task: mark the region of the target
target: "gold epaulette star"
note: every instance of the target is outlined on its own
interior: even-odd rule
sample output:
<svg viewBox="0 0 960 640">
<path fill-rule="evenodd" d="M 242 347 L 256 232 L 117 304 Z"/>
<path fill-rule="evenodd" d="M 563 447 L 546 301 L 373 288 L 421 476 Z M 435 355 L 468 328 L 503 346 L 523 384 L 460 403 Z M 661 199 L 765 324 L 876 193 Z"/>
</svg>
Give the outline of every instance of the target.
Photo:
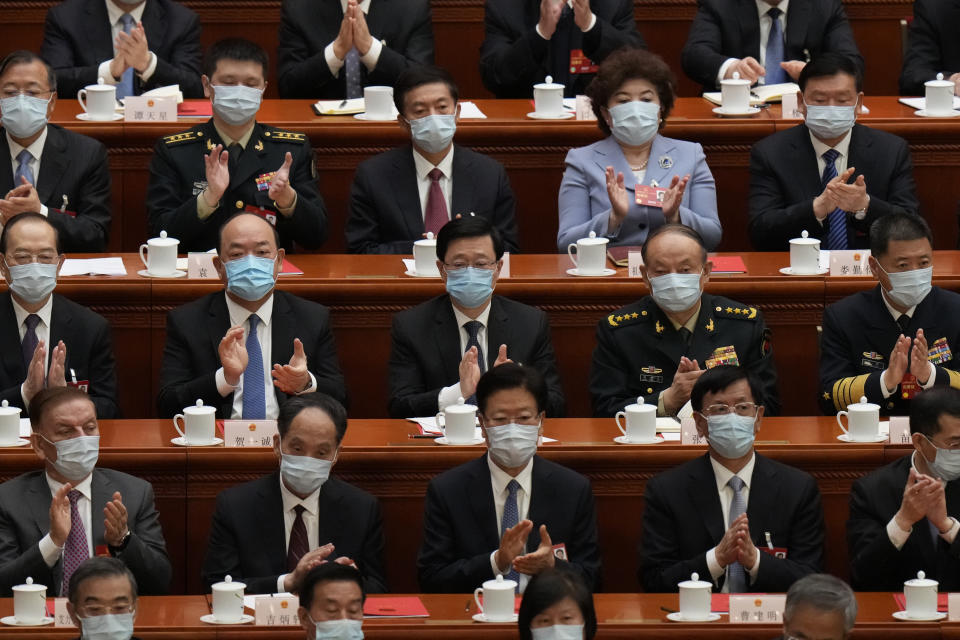
<svg viewBox="0 0 960 640">
<path fill-rule="evenodd" d="M 639 314 L 635 312 L 634 312 L 630 314 L 631 316 L 631 318 L 635 319 L 639 317 Z"/>
<path fill-rule="evenodd" d="M 824 400 L 830 400 L 830 393 L 828 392 L 824 392 L 823 395 Z"/>
<path fill-rule="evenodd" d="M 726 312 L 728 313 L 732 313 L 733 311 L 734 310 L 730 307 L 726 307 Z"/>
<path fill-rule="evenodd" d="M 618 315 L 616 318 L 617 321 L 619 322 L 623 320 L 623 316 L 622 315 Z"/>
</svg>

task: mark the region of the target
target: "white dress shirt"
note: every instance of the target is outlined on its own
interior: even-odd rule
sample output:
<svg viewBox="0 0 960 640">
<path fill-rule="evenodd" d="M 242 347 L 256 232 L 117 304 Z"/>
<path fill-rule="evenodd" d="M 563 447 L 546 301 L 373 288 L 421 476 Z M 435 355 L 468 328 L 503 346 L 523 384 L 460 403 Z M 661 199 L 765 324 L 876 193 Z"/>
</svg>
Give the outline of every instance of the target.
<svg viewBox="0 0 960 640">
<path fill-rule="evenodd" d="M 495 508 L 497 528 L 499 537 L 503 537 L 502 521 L 505 504 L 509 493 L 507 487 L 510 481 L 515 479 L 519 483 L 520 487 L 517 492 L 518 523 L 527 518 L 532 490 L 532 479 L 533 457 L 529 460 L 527 464 L 515 478 L 508 474 L 495 464 L 488 453 L 487 460 L 491 476 L 491 482 Z M 504 576 L 510 571 L 510 567 L 498 568 L 495 561 L 496 549 L 491 554 L 490 558 L 491 568 L 494 576 L 502 572 Z M 523 592 L 531 576 L 520 573 L 519 578 L 519 593 Z"/>
<path fill-rule="evenodd" d="M 441 389 L 438 399 L 439 411 L 444 411 L 447 406 L 457 403 L 459 398 L 463 395 L 459 381 Z M 484 361 L 488 362 L 487 328 L 490 309 L 490 301 L 475 320 L 482 324 L 477 336 L 477 340 L 483 352 Z M 461 356 L 466 351 L 469 335 L 464 325 L 472 320 L 451 304 L 459 330 Z"/>
<path fill-rule="evenodd" d="M 772 21 L 766 13 L 775 6 L 783 11 L 778 18 L 785 41 L 787 24 L 786 22 L 789 0 L 782 0 L 777 6 L 761 0 L 755 0 L 758 12 L 760 32 L 759 61 L 760 65 L 765 67 L 766 59 L 765 61 L 766 50 L 772 25 Z M 717 82 L 718 86 L 723 79 L 728 68 L 740 59 L 735 58 L 729 58 L 722 64 L 718 73 Z M 760 83 L 764 83 L 761 75 Z M 786 57 L 786 50 L 784 54 Z"/>
<path fill-rule="evenodd" d="M 285 486 L 281 476 L 280 483 L 283 506 L 285 534 L 285 548 L 289 550 L 289 543 L 292 529 L 296 516 L 295 507 L 300 504 L 305 508 L 301 516 L 306 529 L 308 541 L 308 551 L 313 551 L 319 547 L 319 493 L 323 487 L 319 488 L 304 499 L 300 498 L 294 494 Z M 285 592 L 284 581 L 288 574 L 283 574 L 278 577 L 277 588 L 277 593 Z"/>
<path fill-rule="evenodd" d="M 89 557 L 93 557 L 94 548 L 92 532 L 92 516 L 91 512 L 92 496 L 92 473 L 78 483 L 73 488 L 81 493 L 81 497 L 76 504 L 84 527 L 88 548 Z M 63 551 L 63 547 L 57 547 L 51 538 L 49 531 L 38 543 L 41 555 L 48 567 L 53 567 L 60 558 Z M 51 497 L 55 496 L 63 484 L 45 474 L 51 493 Z"/>
<path fill-rule="evenodd" d="M 894 515 L 885 527 L 890 541 L 898 551 L 903 547 L 913 530 L 905 531 L 901 529 L 896 522 Z M 955 517 L 950 517 L 953 526 L 947 531 L 938 535 L 948 543 L 952 545 L 960 529 L 960 523 Z M 923 473 L 916 467 L 916 457 L 917 453 L 915 450 L 911 458 L 911 467 L 918 473 Z"/>
<path fill-rule="evenodd" d="M 596 14 L 591 13 L 591 21 L 586 29 L 581 29 L 582 33 L 585 33 L 593 29 L 596 24 L 597 20 Z M 539 22 L 535 27 L 536 32 L 542 39 L 548 40 L 539 29 Z M 573 9 L 573 0 L 566 0 L 566 3 L 571 10 Z"/>
<path fill-rule="evenodd" d="M 146 2 L 127 12 L 120 8 L 110 0 L 104 0 L 106 6 L 111 27 L 112 46 L 114 45 L 119 34 L 123 32 L 122 16 L 128 13 L 133 17 L 134 27 L 141 22 Z M 101 63 L 98 68 L 98 78 L 103 80 L 104 84 L 116 85 L 120 82 L 112 76 L 110 69 L 112 58 Z M 150 55 L 151 60 L 146 69 L 141 74 L 134 70 L 144 82 L 149 80 L 155 72 L 157 64 L 157 56 L 151 50 Z M 114 55 L 117 52 L 114 47 Z"/>
<path fill-rule="evenodd" d="M 926 384 L 921 385 L 921 389 L 929 389 L 934 386 L 936 378 L 936 368 L 934 364 L 928 361 L 930 373 Z M 893 307 L 887 297 L 884 291 L 881 297 L 888 311 L 896 323 L 901 313 Z M 884 382 L 887 370 L 885 369 L 882 374 L 881 381 L 881 391 L 884 399 L 888 398 L 895 392 L 901 381 L 899 381 L 892 391 L 888 391 Z M 906 310 L 904 314 L 911 318 L 911 320 L 917 306 L 915 305 Z"/>
<path fill-rule="evenodd" d="M 826 163 L 822 155 L 832 148 L 838 152 L 838 156 L 835 160 L 835 166 L 838 176 L 847 170 L 849 158 L 849 147 L 852 134 L 852 128 L 834 147 L 830 147 L 819 139 L 811 132 L 809 132 L 812 145 L 817 159 L 818 173 L 822 178 Z"/>
<path fill-rule="evenodd" d="M 360 61 L 367 69 L 370 73 L 374 70 L 377 64 L 383 47 L 386 43 L 376 38 L 375 34 L 371 34 L 371 45 L 367 53 L 360 56 Z M 344 60 L 337 58 L 334 52 L 334 43 L 333 41 L 324 48 L 324 56 L 332 75 L 337 78 L 344 64 Z M 358 8 L 367 16 L 372 0 L 363 0 L 358 4 Z M 342 9 L 345 14 L 349 0 L 341 0 Z"/>
<path fill-rule="evenodd" d="M 49 341 L 52 311 L 52 294 L 44 304 L 36 313 L 40 320 L 36 326 L 35 331 L 38 341 L 43 341 L 46 346 L 47 352 L 47 356 L 44 362 L 44 379 L 46 379 L 49 365 L 50 355 L 52 350 Z M 17 322 L 19 337 L 21 344 L 26 333 L 26 319 L 31 314 L 27 311 L 11 296 L 11 300 Z M 27 405 L 24 393 L 24 388 L 22 383 L 21 388 L 21 397 L 24 401 L 23 407 Z"/>
<path fill-rule="evenodd" d="M 449 220 L 453 214 L 452 209 L 452 162 L 455 149 L 451 144 L 449 151 L 439 164 L 435 166 L 425 158 L 414 148 L 412 152 L 415 164 L 422 217 L 425 218 L 429 192 L 432 182 L 428 175 L 432 169 L 437 168 L 441 171 L 443 175 L 438 182 L 444 197 L 448 218 Z"/>
<path fill-rule="evenodd" d="M 31 159 L 28 164 L 34 178 L 34 187 L 37 188 L 39 182 L 41 157 L 47 136 L 47 128 L 45 127 L 40 135 L 27 149 L 31 155 Z M 17 143 L 6 130 L 5 133 L 11 158 L 12 167 L 12 171 L 14 178 L 14 188 L 21 186 L 16 180 L 16 171 L 20 164 L 17 156 L 26 148 Z M 48 216 L 48 209 L 46 205 L 41 204 L 39 213 L 45 216 Z M 4 228 L 0 223 L 0 232 Z"/>
<path fill-rule="evenodd" d="M 735 474 L 719 463 L 711 455 L 710 462 L 714 472 L 722 513 L 724 532 L 729 528 L 729 513 L 734 494 L 733 489 L 726 484 L 736 474 L 745 484 L 741 491 L 747 508 L 749 504 L 749 492 L 756 458 L 754 453 L 748 462 L 739 472 Z M 706 553 L 706 561 L 715 585 L 721 576 L 726 572 L 726 568 L 720 566 L 716 558 L 716 546 Z M 752 584 L 757 578 L 760 562 L 760 556 L 763 552 L 758 549 L 755 564 L 751 567 L 743 567 L 749 573 L 749 583 Z M 729 582 L 725 580 L 721 592 L 729 592 Z"/>
</svg>

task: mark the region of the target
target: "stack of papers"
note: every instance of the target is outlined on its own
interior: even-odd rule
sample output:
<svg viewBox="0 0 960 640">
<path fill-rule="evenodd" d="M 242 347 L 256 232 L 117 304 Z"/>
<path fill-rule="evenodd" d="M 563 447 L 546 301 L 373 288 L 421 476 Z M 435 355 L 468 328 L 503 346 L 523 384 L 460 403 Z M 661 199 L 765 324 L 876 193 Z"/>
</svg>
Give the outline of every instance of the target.
<svg viewBox="0 0 960 640">
<path fill-rule="evenodd" d="M 80 259 L 66 259 L 60 271 L 60 276 L 91 275 L 123 276 L 128 275 L 121 257 L 110 257 L 108 258 Z"/>
<path fill-rule="evenodd" d="M 313 105 L 313 109 L 317 115 L 349 115 L 361 113 L 365 112 L 365 103 L 363 98 L 356 98 L 344 100 L 320 100 Z"/>
<path fill-rule="evenodd" d="M 751 105 L 755 106 L 760 104 L 774 102 L 780 102 L 784 94 L 796 94 L 799 90 L 799 86 L 795 83 L 780 83 L 769 85 L 759 85 L 751 88 Z M 718 106 L 722 104 L 721 92 L 704 92 L 703 97 Z"/>
<path fill-rule="evenodd" d="M 486 119 L 487 117 L 479 108 L 475 103 L 468 101 L 462 101 L 459 103 L 460 107 L 460 119 Z"/>
</svg>

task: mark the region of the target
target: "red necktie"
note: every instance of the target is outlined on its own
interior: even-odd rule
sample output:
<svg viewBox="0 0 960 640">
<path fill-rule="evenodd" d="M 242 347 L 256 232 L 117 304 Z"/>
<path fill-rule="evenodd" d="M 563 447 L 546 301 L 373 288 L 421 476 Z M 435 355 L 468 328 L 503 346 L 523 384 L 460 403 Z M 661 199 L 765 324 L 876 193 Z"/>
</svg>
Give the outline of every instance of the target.
<svg viewBox="0 0 960 640">
<path fill-rule="evenodd" d="M 444 195 L 439 183 L 440 178 L 444 175 L 440 169 L 434 168 L 427 174 L 431 181 L 426 204 L 426 208 L 424 221 L 425 231 L 431 232 L 435 235 L 439 232 L 440 228 L 448 222 L 449 218 Z"/>
<path fill-rule="evenodd" d="M 305 509 L 302 505 L 297 505 L 294 509 L 296 514 L 290 534 L 288 549 L 287 564 L 289 573 L 294 571 L 299 561 L 309 550 L 309 543 L 306 529 L 302 514 Z"/>
</svg>

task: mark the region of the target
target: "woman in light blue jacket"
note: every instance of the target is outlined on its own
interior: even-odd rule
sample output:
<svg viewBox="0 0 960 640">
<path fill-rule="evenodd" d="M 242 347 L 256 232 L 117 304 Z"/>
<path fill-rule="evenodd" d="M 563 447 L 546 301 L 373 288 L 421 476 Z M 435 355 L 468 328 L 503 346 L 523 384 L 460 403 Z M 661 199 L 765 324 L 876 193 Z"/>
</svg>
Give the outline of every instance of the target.
<svg viewBox="0 0 960 640">
<path fill-rule="evenodd" d="M 673 105 L 675 97 L 675 77 L 662 58 L 645 50 L 623 49 L 609 56 L 600 66 L 598 74 L 587 89 L 599 127 L 608 137 L 596 143 L 569 151 L 565 161 L 566 167 L 559 194 L 559 214 L 558 249 L 565 253 L 568 245 L 595 232 L 597 236 L 610 238 L 610 246 L 643 244 L 649 232 L 665 223 L 683 223 L 699 232 L 709 250 L 713 250 L 721 241 L 721 227 L 717 212 L 715 182 L 700 144 L 659 136 Z M 636 203 L 638 189 L 644 202 L 661 201 L 662 207 Z"/>
</svg>

